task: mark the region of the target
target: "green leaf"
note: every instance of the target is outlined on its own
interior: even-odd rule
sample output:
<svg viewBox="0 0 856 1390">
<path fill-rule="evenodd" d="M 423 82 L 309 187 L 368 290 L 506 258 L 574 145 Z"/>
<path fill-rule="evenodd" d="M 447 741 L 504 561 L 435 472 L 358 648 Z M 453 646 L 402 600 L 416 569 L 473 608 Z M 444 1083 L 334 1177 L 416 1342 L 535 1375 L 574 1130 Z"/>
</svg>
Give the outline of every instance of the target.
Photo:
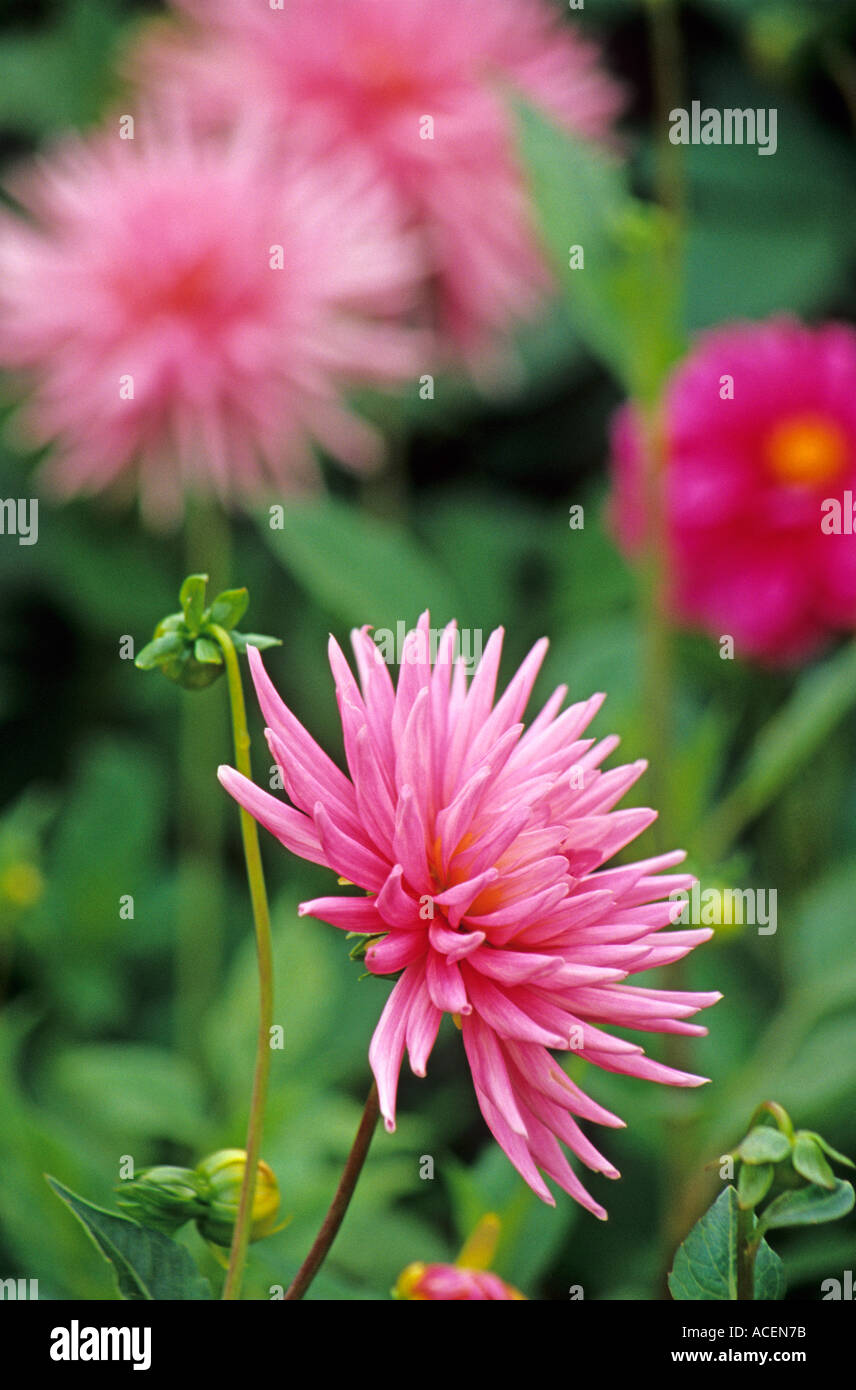
<svg viewBox="0 0 856 1390">
<path fill-rule="evenodd" d="M 836 1180 L 832 1170 L 823 1154 L 822 1149 L 809 1133 L 802 1131 L 795 1136 L 792 1160 L 794 1169 L 809 1182 L 831 1191 L 836 1187 Z"/>
<path fill-rule="evenodd" d="M 674 262 L 677 240 L 674 225 L 662 210 L 632 197 L 622 167 L 586 142 L 572 137 L 529 106 L 515 102 L 521 158 L 529 177 L 542 234 L 560 277 L 575 323 L 591 349 L 607 363 L 631 395 L 650 403 L 657 398 L 664 376 L 684 348 Z M 582 247 L 584 267 L 572 268 L 571 247 Z"/>
<path fill-rule="evenodd" d="M 194 656 L 198 662 L 219 665 L 223 664 L 223 658 L 221 650 L 217 643 L 208 637 L 200 637 L 194 642 Z"/>
<path fill-rule="evenodd" d="M 135 660 L 135 666 L 141 670 L 149 670 L 157 667 L 167 659 L 180 653 L 185 645 L 185 640 L 179 633 L 173 632 L 152 640 L 140 651 Z"/>
<path fill-rule="evenodd" d="M 261 650 L 265 650 L 269 648 L 282 645 L 281 639 L 257 634 L 242 634 L 232 629 L 230 635 L 236 650 L 241 654 L 245 653 L 248 645 L 254 646 Z"/>
<path fill-rule="evenodd" d="M 422 611 L 428 607 L 437 626 L 457 614 L 458 599 L 446 572 L 404 527 L 372 517 L 329 497 L 282 508 L 282 524 L 272 530 L 268 515 L 262 514 L 259 529 L 279 560 L 327 613 L 348 626 L 374 625 L 387 627 L 394 632 L 399 619 L 412 626 Z"/>
<path fill-rule="evenodd" d="M 227 629 L 234 628 L 244 615 L 249 605 L 249 592 L 245 587 L 221 592 L 212 603 L 208 616 L 210 621 Z"/>
<path fill-rule="evenodd" d="M 842 1163 L 851 1168 L 856 1168 L 856 1164 L 848 1157 L 833 1147 L 818 1133 L 809 1131 L 801 1132 L 807 1134 L 820 1146 L 824 1153 L 838 1162 Z"/>
<path fill-rule="evenodd" d="M 187 625 L 192 632 L 197 632 L 202 622 L 205 605 L 205 598 L 208 576 L 203 574 L 192 574 L 185 579 L 180 589 L 180 601 Z"/>
<path fill-rule="evenodd" d="M 743 1162 L 749 1164 L 762 1164 L 780 1162 L 790 1152 L 791 1144 L 787 1136 L 778 1129 L 767 1125 L 760 1125 L 750 1131 L 738 1148 L 737 1153 Z"/>
<path fill-rule="evenodd" d="M 769 1190 L 773 1180 L 775 1170 L 772 1164 L 745 1164 L 741 1164 L 738 1180 L 738 1203 L 741 1209 L 748 1210 L 757 1206 L 759 1202 L 763 1200 Z"/>
<path fill-rule="evenodd" d="M 848 1214 L 853 1208 L 856 1195 L 851 1184 L 842 1180 L 837 1180 L 833 1192 L 815 1185 L 784 1193 L 773 1201 L 762 1215 L 759 1229 L 764 1230 L 783 1227 L 820 1224 L 836 1220 Z"/>
<path fill-rule="evenodd" d="M 120 1297 L 130 1301 L 181 1300 L 206 1300 L 212 1297 L 209 1281 L 201 1276 L 186 1249 L 159 1232 L 138 1226 L 135 1222 L 108 1212 L 79 1197 L 47 1174 L 45 1179 L 85 1228 L 99 1252 L 114 1266 Z"/>
<path fill-rule="evenodd" d="M 737 1299 L 738 1197 L 735 1188 L 729 1185 L 696 1224 L 678 1250 L 668 1281 L 672 1297 L 678 1301 L 728 1301 Z M 781 1260 L 763 1240 L 755 1261 L 755 1298 L 766 1300 L 778 1300 L 784 1296 L 784 1268 Z"/>
</svg>

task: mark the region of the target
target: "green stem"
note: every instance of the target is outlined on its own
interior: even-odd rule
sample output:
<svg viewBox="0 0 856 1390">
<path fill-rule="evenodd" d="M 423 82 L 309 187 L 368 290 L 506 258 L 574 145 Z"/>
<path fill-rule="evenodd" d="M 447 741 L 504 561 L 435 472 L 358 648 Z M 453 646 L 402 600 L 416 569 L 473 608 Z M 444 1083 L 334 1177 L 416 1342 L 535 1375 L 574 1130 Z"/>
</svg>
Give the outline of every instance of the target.
<svg viewBox="0 0 856 1390">
<path fill-rule="evenodd" d="M 647 755 L 651 761 L 650 782 L 652 798 L 660 813 L 654 829 L 656 851 L 669 851 L 679 838 L 672 769 L 674 756 L 673 641 L 668 605 L 669 576 L 667 566 L 669 544 L 666 492 L 667 455 L 662 401 L 643 400 L 645 426 L 647 545 L 643 579 L 642 616 L 644 649 L 643 692 Z M 686 211 L 686 181 L 682 151 L 668 139 L 669 112 L 683 104 L 683 56 L 676 0 L 646 0 L 656 121 L 655 170 L 657 201 L 671 220 L 672 233 L 668 245 L 670 271 L 677 289 L 677 303 L 682 305 L 685 275 L 683 234 Z M 667 1123 L 662 1199 L 664 1256 L 669 1260 L 679 1236 L 676 1194 L 680 1189 L 691 1142 L 691 1123 L 677 1113 Z M 665 1064 L 683 1071 L 692 1070 L 688 1038 L 668 1033 L 664 1041 Z M 687 989 L 686 964 L 680 960 L 664 970 L 664 987 L 676 991 Z"/>
<path fill-rule="evenodd" d="M 751 1210 L 745 1211 L 738 1209 L 737 1244 L 737 1300 L 742 1301 L 754 1301 L 754 1272 L 755 1260 L 760 1242 L 754 1233 L 754 1215 Z"/>
<path fill-rule="evenodd" d="M 377 1086 L 373 1083 L 369 1092 L 358 1129 L 335 1195 L 317 1236 L 297 1274 L 285 1295 L 285 1300 L 299 1300 L 304 1296 L 330 1249 L 342 1224 L 368 1153 L 379 1114 Z"/>
<path fill-rule="evenodd" d="M 219 693 L 200 692 L 192 699 L 181 700 L 179 712 L 179 794 L 180 838 L 176 925 L 176 1027 L 179 1050 L 203 1066 L 201 1043 L 203 1022 L 212 997 L 216 995 L 222 957 L 225 892 L 223 870 L 226 828 L 226 807 L 222 798 L 211 794 L 215 750 L 222 748 L 227 726 Z M 231 547 L 228 519 L 215 507 L 193 500 L 188 502 L 185 550 L 186 573 L 208 570 L 217 588 L 228 585 Z"/>
<path fill-rule="evenodd" d="M 241 807 L 240 816 L 243 843 L 257 945 L 260 999 L 258 1037 L 246 1145 L 246 1165 L 223 1295 L 224 1300 L 237 1299 L 239 1295 L 249 1240 L 271 1059 L 270 1041 L 273 1018 L 273 962 L 270 917 L 256 821 Z M 210 631 L 220 645 L 226 666 L 236 763 L 238 771 L 251 780 L 250 740 L 238 658 L 232 639 L 226 630 L 212 624 Z"/>
<path fill-rule="evenodd" d="M 656 164 L 657 202 L 672 215 L 679 226 L 683 224 L 686 204 L 685 172 L 682 150 L 667 138 L 670 111 L 683 106 L 683 63 L 681 39 L 676 0 L 647 0 L 647 7 L 658 138 L 655 142 Z"/>
</svg>

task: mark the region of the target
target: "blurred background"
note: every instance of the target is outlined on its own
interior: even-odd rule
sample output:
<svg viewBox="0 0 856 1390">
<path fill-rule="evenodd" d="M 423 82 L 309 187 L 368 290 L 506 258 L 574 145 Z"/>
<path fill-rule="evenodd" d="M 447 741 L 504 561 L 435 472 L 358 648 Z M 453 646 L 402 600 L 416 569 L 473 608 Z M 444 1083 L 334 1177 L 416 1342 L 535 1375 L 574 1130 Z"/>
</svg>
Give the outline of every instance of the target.
<svg viewBox="0 0 856 1390">
<path fill-rule="evenodd" d="M 121 1161 L 193 1163 L 210 1149 L 243 1144 L 256 1018 L 253 944 L 235 809 L 213 780 L 217 763 L 231 760 L 223 684 L 188 694 L 120 656 L 125 636 L 142 648 L 190 568 L 210 569 L 214 586 L 248 585 L 252 601 L 244 627 L 283 639 L 266 664 L 282 695 L 327 749 L 342 751 L 325 641 L 365 622 L 393 628 L 430 604 L 433 623 L 507 632 L 506 676 L 542 633 L 552 645 L 534 700 L 567 681 L 573 699 L 608 692 L 596 731 L 621 733 L 623 761 L 647 754 L 636 582 L 611 541 L 606 515 L 608 426 L 622 391 L 584 348 L 559 305 L 521 336 L 519 378 L 494 399 L 460 379 L 439 379 L 433 401 L 413 390 L 370 407 L 393 441 L 390 470 L 364 485 L 325 465 L 327 495 L 287 511 L 282 531 L 246 515 L 217 537 L 201 516 L 184 533 L 147 534 L 133 513 L 98 501 L 55 507 L 41 498 L 37 546 L 0 537 L 0 1277 L 38 1278 L 41 1298 L 111 1298 L 111 1273 L 44 1182 L 44 1172 L 110 1208 Z M 700 828 L 771 714 L 805 691 L 813 673 L 775 674 L 721 659 L 711 639 L 678 637 L 671 833 L 704 881 L 778 891 L 777 934 L 726 923 L 686 965 L 691 987 L 724 991 L 690 1060 L 714 1084 L 687 1094 L 600 1073 L 583 1077 L 591 1095 L 626 1118 L 628 1129 L 594 1136 L 622 1172 L 621 1182 L 590 1181 L 611 1219 L 601 1225 L 562 1195 L 550 1211 L 530 1193 L 485 1131 L 455 1029 L 443 1029 L 426 1081 L 403 1072 L 398 1132 L 379 1135 L 345 1226 L 311 1298 L 382 1299 L 410 1260 L 450 1259 L 485 1209 L 504 1218 L 497 1271 L 533 1297 L 659 1298 L 674 1246 L 716 1191 L 717 1171 L 704 1168 L 741 1138 L 756 1102 L 772 1097 L 846 1153 L 856 1154 L 856 720 L 840 717 L 724 862 L 705 862 Z M 749 0 L 699 0 L 681 7 L 689 95 L 715 105 L 776 106 L 780 149 L 770 160 L 740 149 L 684 150 L 692 205 L 687 306 L 690 328 L 789 309 L 809 319 L 856 317 L 855 3 L 791 5 Z M 263 1155 L 277 1173 L 290 1226 L 252 1249 L 245 1297 L 289 1281 L 327 1208 L 369 1084 L 366 1048 L 389 986 L 361 975 L 335 929 L 295 915 L 297 901 L 329 891 L 329 875 L 291 858 L 267 835 L 262 845 L 276 920 L 277 1008 L 286 1044 L 275 1056 Z M 116 96 L 115 58 L 156 7 L 109 0 L 0 0 L 0 154 L 6 167 L 65 128 L 89 126 Z M 638 193 L 651 193 L 652 86 L 646 13 L 630 0 L 589 0 L 580 16 L 631 95 L 622 127 Z M 820 1281 L 855 1265 L 854 1217 L 819 1231 L 780 1237 L 791 1298 L 818 1298 Z M 29 496 L 29 468 L 6 435 L 0 446 L 0 497 Z M 267 783 L 270 762 L 250 697 L 255 779 Z M 186 1235 L 204 1268 L 215 1269 L 198 1236 Z M 421 1155 L 434 1157 L 434 1180 L 419 1179 Z M 573 505 L 585 507 L 584 530 L 568 527 Z"/>
</svg>

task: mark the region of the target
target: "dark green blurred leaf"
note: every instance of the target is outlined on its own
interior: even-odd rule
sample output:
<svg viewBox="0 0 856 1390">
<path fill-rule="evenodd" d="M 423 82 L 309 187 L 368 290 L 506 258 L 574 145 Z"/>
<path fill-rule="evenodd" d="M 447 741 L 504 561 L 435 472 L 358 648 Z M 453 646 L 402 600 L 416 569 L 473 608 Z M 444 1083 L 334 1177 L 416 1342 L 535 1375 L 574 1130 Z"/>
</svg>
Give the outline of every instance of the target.
<svg viewBox="0 0 856 1390">
<path fill-rule="evenodd" d="M 345 624 L 359 626 L 367 623 L 394 631 L 400 619 L 412 626 L 421 612 L 430 606 L 433 624 L 438 627 L 455 615 L 459 600 L 451 580 L 407 530 L 389 521 L 382 521 L 328 497 L 283 508 L 282 528 L 272 530 L 267 516 L 260 517 L 260 532 L 277 557 L 328 614 Z"/>
<path fill-rule="evenodd" d="M 678 297 L 679 277 L 675 274 L 676 230 L 662 211 L 631 196 L 623 170 L 610 156 L 561 130 L 533 109 L 516 103 L 520 153 L 528 174 L 542 232 L 581 335 L 617 376 L 629 394 L 647 403 L 655 401 L 665 373 L 684 348 Z M 583 247 L 584 266 L 572 269 L 571 247 Z"/>
</svg>

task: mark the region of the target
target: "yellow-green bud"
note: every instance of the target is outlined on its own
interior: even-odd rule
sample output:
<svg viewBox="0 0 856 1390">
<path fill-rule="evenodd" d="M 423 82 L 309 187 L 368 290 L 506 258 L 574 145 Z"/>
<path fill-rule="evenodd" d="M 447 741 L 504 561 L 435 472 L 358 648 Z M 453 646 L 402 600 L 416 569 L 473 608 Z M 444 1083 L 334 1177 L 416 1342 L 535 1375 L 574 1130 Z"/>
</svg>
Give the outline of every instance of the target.
<svg viewBox="0 0 856 1390">
<path fill-rule="evenodd" d="M 246 1165 L 246 1151 L 238 1149 L 225 1149 L 208 1156 L 195 1169 L 205 1191 L 205 1211 L 197 1220 L 198 1229 L 206 1239 L 223 1246 L 230 1246 L 237 1216 Z M 250 1232 L 250 1242 L 262 1239 L 271 1233 L 275 1225 L 280 1203 L 279 1189 L 274 1173 L 265 1162 L 259 1161 L 258 1166 Z"/>
</svg>

